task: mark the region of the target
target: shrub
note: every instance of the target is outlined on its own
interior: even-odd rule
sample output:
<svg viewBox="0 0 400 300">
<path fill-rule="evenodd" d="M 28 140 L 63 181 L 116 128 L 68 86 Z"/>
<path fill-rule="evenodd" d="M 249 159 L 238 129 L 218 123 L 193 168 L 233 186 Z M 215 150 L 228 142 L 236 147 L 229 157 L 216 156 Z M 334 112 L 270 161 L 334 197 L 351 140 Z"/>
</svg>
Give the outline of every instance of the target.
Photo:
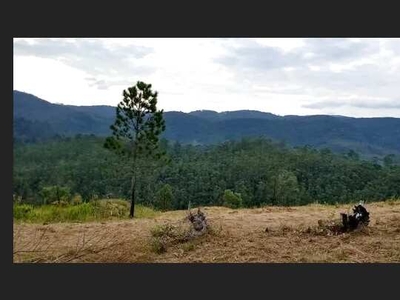
<svg viewBox="0 0 400 300">
<path fill-rule="evenodd" d="M 75 194 L 73 198 L 72 197 L 71 202 L 73 205 L 77 205 L 82 204 L 83 200 L 82 201 L 82 196 L 79 194 Z"/>
<path fill-rule="evenodd" d="M 96 208 L 96 210 L 100 217 L 104 218 L 113 217 L 126 217 L 129 213 L 129 204 L 127 201 L 121 200 L 110 200 L 106 199 L 108 200 L 96 200 L 91 202 Z"/>
<path fill-rule="evenodd" d="M 165 242 L 157 238 L 153 238 L 150 242 L 150 246 L 152 251 L 158 254 L 162 254 L 162 253 L 166 252 L 166 247 Z"/>
<path fill-rule="evenodd" d="M 240 194 L 239 193 L 235 193 L 228 189 L 229 190 L 225 190 L 223 196 L 223 205 L 230 208 L 238 208 L 242 206 L 242 199 Z"/>
<path fill-rule="evenodd" d="M 17 204 L 13 206 L 13 214 L 14 218 L 19 219 L 26 219 L 33 210 L 34 209 L 33 205 L 23 204 Z"/>
</svg>

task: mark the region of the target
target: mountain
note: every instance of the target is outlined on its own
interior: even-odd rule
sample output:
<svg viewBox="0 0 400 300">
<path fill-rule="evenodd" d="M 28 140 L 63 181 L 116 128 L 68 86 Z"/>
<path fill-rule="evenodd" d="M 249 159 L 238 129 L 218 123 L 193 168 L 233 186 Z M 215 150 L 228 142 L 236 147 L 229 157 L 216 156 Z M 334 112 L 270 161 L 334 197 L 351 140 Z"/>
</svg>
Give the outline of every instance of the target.
<svg viewBox="0 0 400 300">
<path fill-rule="evenodd" d="M 262 120 L 270 119 L 270 120 L 279 118 L 280 117 L 273 114 L 257 111 L 252 110 L 248 110 L 228 111 L 219 113 L 214 111 L 208 110 L 198 110 L 189 113 L 189 115 L 195 116 L 212 121 L 221 121 L 233 119 L 264 119 Z"/>
<path fill-rule="evenodd" d="M 172 111 L 164 113 L 167 129 L 163 137 L 183 143 L 200 144 L 210 144 L 243 137 L 258 136 L 263 136 L 276 140 L 283 141 L 292 146 L 299 146 L 308 145 L 319 148 L 328 148 L 336 152 L 346 152 L 352 149 L 366 157 L 381 157 L 391 153 L 400 155 L 400 118 L 356 118 L 324 115 L 304 116 L 279 116 L 269 113 L 250 110 L 231 111 L 220 113 L 208 110 L 200 110 L 187 113 Z M 93 134 L 103 136 L 108 135 L 110 131 L 109 126 L 113 123 L 115 115 L 115 107 L 109 106 L 78 106 L 53 104 L 30 94 L 14 91 L 14 139 L 28 141 L 45 139 L 55 135 Z"/>
<path fill-rule="evenodd" d="M 52 104 L 33 95 L 27 94 L 22 92 L 14 91 L 13 115 L 15 123 L 21 122 L 21 118 L 26 121 L 39 122 L 43 124 L 47 124 L 55 133 L 69 135 L 73 135 L 77 133 L 103 135 L 108 131 L 110 125 L 113 120 L 113 114 L 116 108 L 100 106 L 91 107 L 63 105 L 59 104 Z"/>
</svg>

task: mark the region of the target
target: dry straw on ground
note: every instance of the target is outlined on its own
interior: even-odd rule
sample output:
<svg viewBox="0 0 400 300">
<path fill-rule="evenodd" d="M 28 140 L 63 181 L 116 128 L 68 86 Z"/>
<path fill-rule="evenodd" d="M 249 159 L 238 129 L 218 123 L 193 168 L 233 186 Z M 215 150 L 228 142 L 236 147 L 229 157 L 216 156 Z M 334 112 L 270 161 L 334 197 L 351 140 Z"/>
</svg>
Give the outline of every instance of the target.
<svg viewBox="0 0 400 300">
<path fill-rule="evenodd" d="M 331 234 L 323 227 L 340 219 L 340 213 L 350 211 L 353 205 L 334 206 L 312 205 L 297 207 L 267 207 L 256 209 L 243 209 L 235 210 L 219 207 L 208 207 L 204 208 L 212 232 L 195 239 L 169 243 L 165 251 L 154 251 L 149 242 L 154 235 L 156 228 L 167 228 L 180 222 L 186 218 L 187 211 L 165 212 L 153 218 L 87 223 L 63 223 L 42 225 L 36 224 L 14 224 L 14 262 L 113 262 L 124 263 L 147 262 L 170 262 L 174 263 L 195 262 L 237 263 L 242 262 L 349 262 L 357 263 L 390 262 L 400 262 L 400 201 L 366 204 L 372 220 L 368 226 L 349 233 Z M 179 237 L 178 230 L 169 237 Z"/>
</svg>

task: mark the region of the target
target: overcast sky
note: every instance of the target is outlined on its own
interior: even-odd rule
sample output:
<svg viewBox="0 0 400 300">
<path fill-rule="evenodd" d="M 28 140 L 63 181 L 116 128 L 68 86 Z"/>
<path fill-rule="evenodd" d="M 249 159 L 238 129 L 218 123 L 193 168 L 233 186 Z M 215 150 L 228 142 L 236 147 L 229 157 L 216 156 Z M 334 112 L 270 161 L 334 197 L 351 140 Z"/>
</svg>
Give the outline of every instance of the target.
<svg viewBox="0 0 400 300">
<path fill-rule="evenodd" d="M 224 111 L 251 109 L 282 115 L 294 114 L 298 115 L 329 114 L 362 117 L 376 117 L 383 116 L 400 117 L 400 39 L 297 39 L 241 39 L 237 38 L 183 39 L 145 39 L 117 38 L 95 39 L 82 38 L 76 39 L 16 39 L 14 41 L 14 90 L 30 93 L 50 102 L 77 105 L 97 105 L 102 104 L 116 106 L 122 99 L 122 91 L 139 80 L 151 84 L 159 93 L 159 107 L 167 111 L 175 110 L 186 112 L 201 109 Z"/>
</svg>

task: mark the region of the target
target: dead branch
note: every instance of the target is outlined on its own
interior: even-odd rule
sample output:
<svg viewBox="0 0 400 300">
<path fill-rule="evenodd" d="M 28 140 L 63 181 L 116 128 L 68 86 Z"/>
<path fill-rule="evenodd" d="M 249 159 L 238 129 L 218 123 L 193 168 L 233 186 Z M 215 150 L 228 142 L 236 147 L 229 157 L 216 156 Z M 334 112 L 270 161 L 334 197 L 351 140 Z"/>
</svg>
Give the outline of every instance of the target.
<svg viewBox="0 0 400 300">
<path fill-rule="evenodd" d="M 72 251 L 68 249 L 64 251 L 55 257 L 54 256 L 54 251 L 49 250 L 51 246 L 54 242 L 48 244 L 44 243 L 46 235 L 48 231 L 44 230 L 39 237 L 35 233 L 33 241 L 24 245 L 16 250 L 14 246 L 13 254 L 16 255 L 26 253 L 37 254 L 37 256 L 27 261 L 33 263 L 49 262 L 52 263 L 66 263 L 83 257 L 87 255 L 95 253 L 96 254 L 121 244 L 121 243 L 114 243 L 114 237 L 110 237 L 108 234 L 100 235 L 94 234 L 88 238 L 86 232 L 82 230 L 82 234 L 78 236 L 76 244 Z M 16 239 L 20 238 L 17 233 Z"/>
</svg>

